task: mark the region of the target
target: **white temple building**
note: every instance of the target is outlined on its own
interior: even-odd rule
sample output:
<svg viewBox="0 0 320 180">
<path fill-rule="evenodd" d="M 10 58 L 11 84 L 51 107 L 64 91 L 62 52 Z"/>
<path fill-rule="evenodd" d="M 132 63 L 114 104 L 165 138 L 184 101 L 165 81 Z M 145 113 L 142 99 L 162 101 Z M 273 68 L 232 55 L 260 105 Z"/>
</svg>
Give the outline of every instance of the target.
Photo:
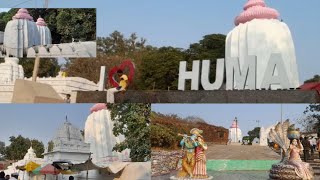
<svg viewBox="0 0 320 180">
<path fill-rule="evenodd" d="M 259 141 L 260 146 L 268 146 L 268 139 L 270 139 L 269 136 L 269 132 L 272 131 L 270 130 L 275 128 L 275 125 L 270 126 L 265 128 L 266 127 L 261 127 L 260 130 L 260 143 Z"/>
<path fill-rule="evenodd" d="M 27 172 L 16 169 L 17 166 L 24 166 L 30 162 L 32 161 L 33 162 L 39 164 L 43 164 L 45 159 L 39 158 L 38 159 L 32 147 L 30 147 L 22 160 L 20 160 L 14 163 L 5 170 L 5 174 L 19 173 L 19 178 L 25 180 L 31 180 L 32 178 Z"/>
<path fill-rule="evenodd" d="M 44 153 L 44 162 L 43 166 L 48 165 L 46 164 L 51 164 L 56 161 L 61 161 L 70 162 L 74 164 L 86 162 L 90 157 L 90 144 L 85 142 L 83 137 L 79 129 L 75 127 L 69 122 L 66 120 L 62 126 L 58 129 L 55 136 L 53 140 L 53 147 L 52 151 Z M 85 177 L 82 172 L 78 174 L 72 174 L 76 179 L 81 177 Z M 59 174 L 58 177 L 60 179 L 66 179 L 69 175 L 63 175 Z M 48 176 L 47 179 L 54 179 L 58 178 L 55 176 Z"/>
<path fill-rule="evenodd" d="M 114 162 L 126 162 L 130 161 L 129 155 L 131 151 L 126 150 L 119 152 L 112 151 L 113 147 L 118 143 L 122 142 L 125 138 L 121 135 L 116 137 L 113 133 L 113 129 L 114 125 L 113 121 L 111 119 L 110 110 L 107 109 L 106 104 L 101 103 L 95 105 L 90 109 L 91 113 L 88 117 L 85 124 L 85 142 L 90 143 L 90 149 L 92 160 L 94 164 L 100 167 L 106 167 L 110 166 Z M 101 174 L 97 170 L 93 170 L 89 172 L 90 177 L 97 179 L 101 178 Z"/>
<path fill-rule="evenodd" d="M 21 8 L 17 12 L 12 18 L 6 25 L 4 32 L 0 32 L 0 57 L 16 57 L 20 58 L 25 57 L 33 58 L 37 56 L 40 57 L 76 57 L 96 57 L 96 41 L 74 42 L 58 44 L 52 44 L 52 41 L 50 29 L 46 25 L 45 20 L 41 17 L 37 19 L 37 22 L 34 22 L 34 19 L 30 15 L 27 9 Z"/>
<path fill-rule="evenodd" d="M 54 161 L 58 160 L 69 161 L 75 163 L 81 163 L 89 159 L 90 153 L 90 144 L 84 142 L 84 139 L 79 129 L 73 126 L 70 122 L 66 121 L 58 130 L 54 139 L 52 140 L 54 145 L 52 151 L 43 153 L 44 159 L 47 163 L 51 163 Z"/>
<path fill-rule="evenodd" d="M 232 124 L 229 129 L 229 142 L 234 143 L 241 143 L 242 141 L 242 132 L 240 128 L 239 127 L 238 121 L 236 117 L 235 120 L 233 120 Z"/>
<path fill-rule="evenodd" d="M 124 137 L 120 135 L 116 137 L 113 133 L 114 124 L 110 116 L 110 111 L 107 109 L 106 104 L 95 104 L 90 110 L 91 112 L 86 121 L 84 130 L 85 138 L 82 134 L 81 131 L 66 120 L 62 126 L 57 131 L 52 141 L 53 143 L 53 148 L 48 153 L 48 148 L 45 148 L 44 157 L 43 159 L 37 158 L 32 148 L 29 149 L 23 160 L 21 160 L 15 163 L 6 170 L 6 174 L 10 174 L 15 172 L 19 173 L 19 179 L 27 180 L 31 179 L 36 180 L 43 180 L 44 178 L 47 180 L 63 180 L 73 176 L 75 180 L 88 179 L 100 180 L 107 179 L 114 179 L 115 177 L 119 177 L 119 179 L 151 179 L 151 162 L 130 162 L 130 150 L 125 150 L 120 153 L 112 151 L 115 144 L 124 140 Z M 72 174 L 62 174 L 54 175 L 48 174 L 45 176 L 41 174 L 35 175 L 35 174 L 17 170 L 16 166 L 25 166 L 30 160 L 38 164 L 39 164 L 43 167 L 54 162 L 56 163 L 69 162 Z"/>
<path fill-rule="evenodd" d="M 0 32 L 0 57 L 4 58 L 5 62 L 0 64 L 0 103 L 8 103 L 12 102 L 15 82 L 18 79 L 30 80 L 25 78 L 23 67 L 17 63 L 20 63 L 18 58 L 27 57 L 45 57 L 49 58 L 64 57 L 96 57 L 96 42 L 76 42 L 60 44 L 52 44 L 52 39 L 50 30 L 47 26 L 45 20 L 41 17 L 37 19 L 37 22 L 31 17 L 27 9 L 21 8 L 17 12 L 7 24 L 4 32 Z M 65 99 L 67 94 L 71 94 L 71 102 L 75 102 L 76 91 L 97 91 L 99 85 L 86 79 L 78 77 L 64 77 L 61 72 L 55 77 L 38 77 L 37 82 L 51 85 L 56 92 L 60 95 L 61 99 Z"/>
<path fill-rule="evenodd" d="M 239 58 L 239 63 L 242 70 L 243 66 L 248 60 L 247 56 L 257 56 L 256 75 L 256 89 L 261 89 L 271 54 L 280 54 L 282 58 L 285 72 L 280 73 L 286 73 L 288 78 L 289 88 L 295 88 L 299 87 L 299 77 L 294 44 L 290 30 L 286 23 L 281 20 L 279 12 L 277 10 L 267 7 L 264 0 L 248 0 L 244 6 L 244 10 L 240 15 L 235 18 L 235 22 L 236 27 L 228 33 L 226 40 L 225 55 L 226 58 Z M 277 89 L 282 87 L 277 84 L 271 85 L 271 89 Z M 276 68 L 275 72 L 270 70 L 270 74 L 274 72 L 274 76 L 278 77 L 279 73 Z M 277 65 L 281 65 L 279 61 Z M 270 67 L 271 69 L 275 67 Z"/>
</svg>

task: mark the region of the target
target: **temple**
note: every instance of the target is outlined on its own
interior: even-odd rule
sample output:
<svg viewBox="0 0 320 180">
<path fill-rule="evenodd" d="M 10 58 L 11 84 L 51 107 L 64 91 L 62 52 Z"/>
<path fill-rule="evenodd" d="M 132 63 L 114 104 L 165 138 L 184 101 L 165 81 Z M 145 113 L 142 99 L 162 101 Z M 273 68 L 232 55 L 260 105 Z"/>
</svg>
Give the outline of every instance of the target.
<svg viewBox="0 0 320 180">
<path fill-rule="evenodd" d="M 76 179 L 112 179 L 123 176 L 128 177 L 127 171 L 131 172 L 134 169 L 139 170 L 131 177 L 141 177 L 150 178 L 150 162 L 131 162 L 130 156 L 130 150 L 126 149 L 121 152 L 117 152 L 112 150 L 115 145 L 125 140 L 124 136 L 120 135 L 116 137 L 113 133 L 113 122 L 111 119 L 110 112 L 107 108 L 106 104 L 96 104 L 90 109 L 90 113 L 85 123 L 84 132 L 84 136 L 81 132 L 80 129 L 71 124 L 67 119 L 57 130 L 54 137 L 52 140 L 54 146 L 45 148 L 44 157 L 42 158 L 37 158 L 31 146 L 23 159 L 9 166 L 5 173 L 8 174 L 15 173 L 19 173 L 19 177 L 23 177 L 24 180 L 33 179 L 41 179 L 44 177 L 43 173 L 38 173 L 34 170 L 27 172 L 25 167 L 29 162 L 36 163 L 40 170 L 41 169 L 49 165 L 53 165 L 57 169 L 58 173 L 54 174 L 46 174 L 46 180 L 64 179 L 68 179 L 69 176 L 73 176 Z"/>
<path fill-rule="evenodd" d="M 18 170 L 17 167 L 23 167 L 29 163 L 32 162 L 39 164 L 45 163 L 43 162 L 45 161 L 41 158 L 38 158 L 35 153 L 33 147 L 32 149 L 32 145 L 28 150 L 23 159 L 11 164 L 5 171 L 6 174 L 18 173 L 20 178 L 20 179 L 27 180 L 32 179 L 29 173 L 26 173 L 28 172 Z"/>
<path fill-rule="evenodd" d="M 256 68 L 257 75 L 256 76 L 256 89 L 261 89 L 263 82 L 268 81 L 268 79 L 264 79 L 264 75 L 268 70 L 268 63 L 272 54 L 280 54 L 282 58 L 283 62 L 277 62 L 277 65 L 283 65 L 285 72 L 280 73 L 286 73 L 291 88 L 299 88 L 299 78 L 293 39 L 289 28 L 280 18 L 280 13 L 276 10 L 268 7 L 263 0 L 248 0 L 239 16 L 236 17 L 234 22 L 236 26 L 232 31 L 228 33 L 226 40 L 225 58 L 239 58 L 239 63 L 241 68 L 245 68 L 243 65 L 249 63 L 248 56 L 256 56 L 257 65 Z M 273 89 L 277 89 L 281 88 L 280 84 L 272 84 L 270 88 Z M 273 76 L 278 76 L 277 68 L 273 67 L 275 72 L 271 71 Z"/>
<path fill-rule="evenodd" d="M 91 157 L 94 164 L 102 168 L 106 168 L 115 162 L 129 162 L 130 160 L 129 156 L 130 152 L 129 150 L 125 150 L 121 152 L 112 151 L 113 147 L 118 143 L 122 142 L 125 138 L 121 135 L 117 137 L 113 134 L 113 123 L 111 119 L 110 110 L 107 109 L 106 104 L 100 103 L 93 106 L 90 110 L 91 114 L 88 117 L 86 121 L 84 130 L 85 138 L 85 142 L 90 144 L 90 152 L 92 153 Z M 103 174 L 97 170 L 90 170 L 88 175 L 92 178 L 97 179 L 103 178 Z"/>
<path fill-rule="evenodd" d="M 236 117 L 234 121 L 233 119 L 233 122 L 229 129 L 229 142 L 232 143 L 241 143 L 242 141 L 242 132 L 240 128 L 239 127 L 239 126 L 237 118 Z"/>
<path fill-rule="evenodd" d="M 12 20 L 7 23 L 4 32 L 0 32 L 0 57 L 14 57 L 21 58 L 26 57 L 30 58 L 39 57 L 49 58 L 56 57 L 96 57 L 96 41 L 74 42 L 58 44 L 52 44 L 52 39 L 50 29 L 46 26 L 46 22 L 43 18 L 39 17 L 35 23 L 34 20 L 30 15 L 27 9 L 21 8 L 17 12 L 12 18 Z"/>
</svg>

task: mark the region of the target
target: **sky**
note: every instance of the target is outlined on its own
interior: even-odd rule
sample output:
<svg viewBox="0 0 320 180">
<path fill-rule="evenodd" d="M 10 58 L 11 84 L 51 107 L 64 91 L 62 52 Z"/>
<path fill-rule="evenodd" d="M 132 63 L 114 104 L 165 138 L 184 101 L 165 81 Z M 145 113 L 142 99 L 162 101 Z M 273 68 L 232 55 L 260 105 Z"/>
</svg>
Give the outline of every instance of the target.
<svg viewBox="0 0 320 180">
<path fill-rule="evenodd" d="M 9 137 L 21 135 L 32 139 L 37 139 L 41 141 L 45 144 L 53 138 L 57 129 L 62 126 L 65 121 L 67 116 L 69 122 L 76 127 L 80 129 L 84 129 L 85 122 L 87 118 L 90 113 L 90 109 L 94 104 L 26 104 L 0 104 L 0 141 L 4 141 L 6 145 L 9 145 Z"/>
<path fill-rule="evenodd" d="M 215 33 L 219 33 L 226 34 L 234 28 L 233 22 L 235 17 L 239 15 L 246 0 L 226 0 L 220 1 L 204 0 L 200 1 L 190 0 L 181 1 L 163 0 L 159 1 L 141 0 L 133 1 L 129 0 L 49 0 L 49 8 L 56 8 L 62 7 L 71 8 L 78 8 L 82 7 L 97 8 L 97 36 L 106 36 L 116 30 L 127 36 L 135 32 L 140 37 L 146 38 L 148 44 L 159 47 L 164 46 L 171 46 L 183 48 L 187 48 L 192 43 L 198 42 L 204 35 Z M 268 6 L 276 9 L 280 12 L 281 17 L 291 30 L 295 45 L 300 78 L 300 82 L 310 78 L 316 74 L 320 74 L 320 56 L 319 52 L 320 28 L 320 23 L 318 23 L 320 15 L 318 8 L 320 5 L 320 0 L 308 0 L 307 4 L 300 1 L 291 1 L 265 0 Z M 0 8 L 17 7 L 43 7 L 44 0 L 0 0 Z"/>
<path fill-rule="evenodd" d="M 203 118 L 207 123 L 214 125 L 223 127 L 229 129 L 236 116 L 243 135 L 247 135 L 247 132 L 257 127 L 268 127 L 275 124 L 281 120 L 281 104 L 152 104 L 152 111 L 159 112 L 163 114 L 177 114 L 179 117 L 196 116 Z M 282 120 L 290 119 L 290 122 L 296 124 L 296 128 L 301 127 L 296 120 L 303 116 L 303 112 L 308 105 L 306 104 L 282 104 Z"/>
</svg>

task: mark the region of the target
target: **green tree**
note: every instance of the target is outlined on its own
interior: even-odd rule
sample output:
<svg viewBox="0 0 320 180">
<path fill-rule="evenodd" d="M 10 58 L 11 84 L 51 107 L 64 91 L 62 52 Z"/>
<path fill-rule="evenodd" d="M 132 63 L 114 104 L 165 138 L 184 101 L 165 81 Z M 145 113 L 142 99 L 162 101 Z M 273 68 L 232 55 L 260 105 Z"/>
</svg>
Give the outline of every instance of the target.
<svg viewBox="0 0 320 180">
<path fill-rule="evenodd" d="M 124 135 L 125 139 L 124 141 L 116 144 L 113 150 L 120 152 L 126 149 L 130 149 L 130 157 L 132 161 L 137 162 L 148 161 L 151 157 L 150 126 L 150 122 L 151 104 L 145 104 L 133 103 L 131 104 L 108 104 L 108 106 L 111 111 L 111 118 L 114 122 L 113 134 L 116 136 Z"/>
<path fill-rule="evenodd" d="M 171 89 L 177 89 L 178 82 L 179 66 L 180 61 L 185 60 L 185 55 L 182 49 L 170 47 L 163 47 L 161 48 L 152 50 L 143 55 L 142 59 L 142 63 L 140 68 L 139 87 L 142 89 L 154 89 L 152 88 L 164 90 Z"/>
<path fill-rule="evenodd" d="M 253 130 L 249 131 L 248 132 L 249 138 L 251 143 L 253 140 L 253 139 L 257 137 L 258 138 L 260 138 L 260 127 L 255 127 Z"/>
<path fill-rule="evenodd" d="M 93 8 L 84 8 L 62 9 L 64 8 L 56 9 L 40 9 L 28 8 L 29 13 L 34 19 L 36 21 L 38 17 L 44 18 L 51 32 L 52 37 L 53 41 L 53 44 L 57 44 L 67 42 L 71 42 L 73 37 L 77 41 L 89 41 L 96 40 L 96 10 Z M 5 26 L 7 22 L 11 20 L 18 10 L 17 8 L 11 8 L 8 12 L 4 12 L 0 13 L 0 31 L 4 31 Z"/>
<path fill-rule="evenodd" d="M 310 104 L 310 105 L 306 107 L 305 112 L 304 110 L 305 117 L 301 118 L 299 121 L 300 124 L 304 127 L 304 131 L 311 132 L 317 132 L 319 135 L 320 137 L 320 104 Z"/>
<path fill-rule="evenodd" d="M 5 143 L 4 142 L 0 141 L 0 160 L 4 160 L 5 152 Z"/>
<path fill-rule="evenodd" d="M 29 138 L 25 138 L 20 135 L 16 137 L 14 136 L 9 137 L 10 145 L 6 147 L 5 153 L 6 159 L 11 160 L 18 160 L 23 159 L 24 155 L 26 154 L 28 149 L 30 148 L 31 144 L 36 154 L 39 158 L 43 157 L 42 153 L 44 152 L 44 147 L 43 143 L 35 139 L 31 140 Z"/>
<path fill-rule="evenodd" d="M 136 66 L 135 79 L 139 79 L 139 72 L 141 61 L 141 56 L 147 51 L 153 48 L 144 46 L 146 40 L 143 38 L 138 38 L 136 34 L 131 34 L 128 38 L 116 30 L 107 37 L 98 37 L 97 42 L 98 49 L 97 58 L 90 58 L 70 59 L 66 65 L 67 71 L 68 76 L 76 76 L 85 78 L 95 82 L 99 82 L 100 68 L 102 66 L 106 66 L 106 70 L 108 71 L 112 68 L 121 64 L 124 60 L 131 59 Z M 134 89 L 139 88 L 136 86 L 135 81 L 130 85 L 130 89 Z M 108 84 L 106 84 L 106 88 L 109 88 Z"/>
<path fill-rule="evenodd" d="M 52 152 L 54 147 L 54 145 L 53 141 L 49 141 L 48 144 L 48 152 Z"/>
<path fill-rule="evenodd" d="M 41 58 L 40 63 L 38 74 L 39 77 L 55 77 L 58 73 L 60 69 L 60 66 L 57 59 L 42 59 Z M 24 70 L 25 77 L 32 77 L 32 76 L 34 65 L 35 60 L 34 59 L 26 58 L 22 58 L 21 60 L 20 58 L 19 64 L 23 66 Z"/>
<path fill-rule="evenodd" d="M 177 146 L 178 142 L 178 137 L 176 132 L 175 132 L 171 129 L 164 126 L 158 124 L 156 125 L 152 124 L 151 127 L 151 137 L 150 135 L 151 143 L 151 147 L 157 147 L 164 148 L 173 149 Z"/>
<path fill-rule="evenodd" d="M 62 35 L 61 42 L 68 42 L 72 41 L 72 38 L 83 41 L 96 40 L 96 9 L 90 8 L 80 8 L 82 9 L 77 8 L 73 8 L 71 9 L 60 9 L 56 10 L 58 11 L 56 18 L 57 26 L 56 24 L 57 32 Z M 52 20 L 52 17 L 50 17 L 50 20 Z"/>
<path fill-rule="evenodd" d="M 192 61 L 195 60 L 211 60 L 210 69 L 210 74 L 209 79 L 212 84 L 215 80 L 217 59 L 226 57 L 225 56 L 225 44 L 226 36 L 222 34 L 208 34 L 210 35 L 205 35 L 202 40 L 201 39 L 198 43 L 194 43 L 190 45 L 189 49 L 186 50 L 186 59 L 188 63 L 187 65 L 190 70 L 192 67 Z"/>
<path fill-rule="evenodd" d="M 314 75 L 314 77 L 303 82 L 305 83 L 318 82 L 320 82 L 320 75 Z"/>
<path fill-rule="evenodd" d="M 132 56 L 136 52 L 145 48 L 146 39 L 142 38 L 139 39 L 135 33 L 132 33 L 129 38 L 126 38 L 123 34 L 118 31 L 114 31 L 107 37 L 98 37 L 97 40 L 98 51 L 108 55 L 116 55 L 124 57 L 128 57 Z"/>
</svg>

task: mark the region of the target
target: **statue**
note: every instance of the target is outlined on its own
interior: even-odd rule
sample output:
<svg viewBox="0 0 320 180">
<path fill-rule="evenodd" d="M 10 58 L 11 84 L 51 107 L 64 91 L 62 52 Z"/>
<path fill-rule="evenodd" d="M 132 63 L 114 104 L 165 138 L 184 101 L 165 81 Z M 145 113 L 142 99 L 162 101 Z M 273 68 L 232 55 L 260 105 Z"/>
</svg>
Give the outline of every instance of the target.
<svg viewBox="0 0 320 180">
<path fill-rule="evenodd" d="M 203 131 L 199 129 L 195 128 L 193 128 L 190 132 L 191 136 L 189 136 L 185 134 L 178 134 L 178 135 L 183 137 L 183 138 L 180 143 L 181 146 L 184 153 L 182 160 L 182 166 L 181 170 L 178 171 L 177 177 L 172 176 L 170 179 L 195 179 L 212 179 L 212 176 L 208 176 L 207 174 L 206 167 L 206 157 L 205 152 L 207 149 L 207 144 L 206 144 L 202 135 Z"/>
<path fill-rule="evenodd" d="M 269 175 L 270 179 L 294 180 L 299 179 L 308 180 L 313 179 L 313 169 L 308 163 L 304 162 L 300 159 L 300 152 L 303 151 L 303 147 L 299 140 L 300 136 L 299 129 L 294 129 L 294 124 L 290 125 L 289 120 L 282 123 L 278 123 L 275 127 L 275 129 L 271 129 L 269 135 L 272 141 L 278 144 L 282 151 L 282 158 L 280 163 L 272 165 L 272 168 Z"/>
<path fill-rule="evenodd" d="M 295 171 L 297 175 L 303 179 L 312 179 L 313 177 L 312 170 L 309 164 L 302 161 L 300 157 L 300 152 L 304 151 L 303 150 L 303 147 L 301 143 L 298 139 L 293 139 L 290 145 L 289 152 L 289 157 L 288 164 L 292 165 L 295 167 Z"/>
</svg>

